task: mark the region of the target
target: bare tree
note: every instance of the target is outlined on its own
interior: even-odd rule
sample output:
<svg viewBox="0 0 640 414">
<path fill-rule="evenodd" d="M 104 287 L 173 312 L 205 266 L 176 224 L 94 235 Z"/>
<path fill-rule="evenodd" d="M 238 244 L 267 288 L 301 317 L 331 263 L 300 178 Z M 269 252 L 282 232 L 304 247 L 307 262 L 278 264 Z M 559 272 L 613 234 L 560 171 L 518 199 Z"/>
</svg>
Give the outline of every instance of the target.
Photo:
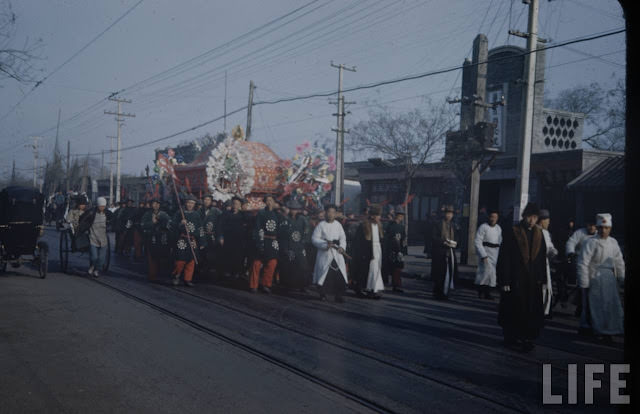
<svg viewBox="0 0 640 414">
<path fill-rule="evenodd" d="M 622 80 L 619 80 L 613 89 L 605 90 L 596 82 L 586 85 L 581 85 L 560 91 L 556 98 L 547 100 L 545 106 L 552 108 L 585 114 L 586 134 L 582 141 L 597 149 L 616 151 L 624 151 L 625 145 L 625 117 L 626 95 L 625 87 Z"/>
<path fill-rule="evenodd" d="M 33 76 L 37 69 L 33 66 L 33 62 L 38 59 L 36 52 L 42 42 L 40 40 L 33 42 L 26 39 L 20 47 L 13 46 L 16 27 L 16 16 L 12 8 L 10 0 L 0 0 L 0 81 L 6 79 L 13 79 L 23 84 L 36 82 Z"/>
<path fill-rule="evenodd" d="M 417 109 L 404 113 L 395 114 L 381 106 L 378 110 L 370 112 L 368 121 L 362 121 L 351 128 L 347 143 L 348 147 L 353 150 L 370 154 L 378 154 L 393 161 L 394 165 L 402 167 L 403 175 L 405 201 L 409 197 L 411 190 L 411 183 L 418 170 L 428 162 L 437 160 L 443 155 L 446 134 L 455 123 L 455 113 L 446 106 L 435 106 L 428 102 L 424 111 Z M 404 204 L 405 214 L 408 219 L 408 204 Z M 405 220 L 405 230 L 408 235 L 408 220 Z"/>
</svg>

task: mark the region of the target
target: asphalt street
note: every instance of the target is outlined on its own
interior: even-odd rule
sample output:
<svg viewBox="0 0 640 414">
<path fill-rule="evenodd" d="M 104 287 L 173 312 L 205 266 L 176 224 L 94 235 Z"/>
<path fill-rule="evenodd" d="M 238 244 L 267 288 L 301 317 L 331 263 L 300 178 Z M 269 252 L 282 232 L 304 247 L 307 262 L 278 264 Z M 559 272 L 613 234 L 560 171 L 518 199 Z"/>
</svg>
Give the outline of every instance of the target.
<svg viewBox="0 0 640 414">
<path fill-rule="evenodd" d="M 150 284 L 146 281 L 143 264 L 115 256 L 109 273 L 95 280 L 84 275 L 88 261 L 87 255 L 71 254 L 69 274 L 57 273 L 57 232 L 48 228 L 45 239 L 51 246 L 50 276 L 39 280 L 35 271 L 24 266 L 0 275 L 0 412 L 460 412 L 493 412 L 582 411 L 586 406 L 542 406 L 542 364 L 553 364 L 553 393 L 567 395 L 567 364 L 623 362 L 622 337 L 609 346 L 577 335 L 577 320 L 572 314 L 573 308 L 558 308 L 531 353 L 524 354 L 502 347 L 501 329 L 497 324 L 497 300 L 480 300 L 470 285 L 460 285 L 449 302 L 434 301 L 428 280 L 404 278 L 405 294 L 386 292 L 381 300 L 361 299 L 348 295 L 345 303 L 321 302 L 314 293 L 248 293 L 242 280 L 212 282 L 197 279 L 195 288 L 171 286 L 167 283 Z M 608 378 L 601 376 L 603 389 L 595 391 L 595 411 L 615 411 L 609 404 Z"/>
</svg>

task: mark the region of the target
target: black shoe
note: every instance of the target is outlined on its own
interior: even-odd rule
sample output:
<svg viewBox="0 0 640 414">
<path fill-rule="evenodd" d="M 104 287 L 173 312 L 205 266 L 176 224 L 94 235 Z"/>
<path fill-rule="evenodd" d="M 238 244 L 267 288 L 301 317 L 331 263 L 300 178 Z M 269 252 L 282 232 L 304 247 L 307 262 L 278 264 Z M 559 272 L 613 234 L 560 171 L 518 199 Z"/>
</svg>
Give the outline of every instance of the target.
<svg viewBox="0 0 640 414">
<path fill-rule="evenodd" d="M 190 281 L 185 281 L 184 284 L 189 287 L 194 287 L 194 283 L 193 283 Z"/>
<path fill-rule="evenodd" d="M 338 303 L 344 303 L 344 300 L 342 296 L 336 296 L 335 298 L 335 302 Z"/>
<path fill-rule="evenodd" d="M 355 293 L 357 297 L 364 298 L 368 296 L 361 290 L 355 290 Z"/>
<path fill-rule="evenodd" d="M 404 290 L 403 289 L 398 287 L 394 287 L 393 290 L 393 292 L 402 293 L 404 293 Z"/>
<path fill-rule="evenodd" d="M 493 299 L 493 297 L 489 291 L 485 291 L 483 297 L 484 295 L 484 299 L 491 300 Z"/>
<path fill-rule="evenodd" d="M 323 293 L 321 293 L 319 299 L 322 301 L 328 301 L 327 296 Z"/>
<path fill-rule="evenodd" d="M 269 287 L 263 286 L 262 289 L 264 293 L 269 294 L 271 293 L 271 289 Z"/>
</svg>

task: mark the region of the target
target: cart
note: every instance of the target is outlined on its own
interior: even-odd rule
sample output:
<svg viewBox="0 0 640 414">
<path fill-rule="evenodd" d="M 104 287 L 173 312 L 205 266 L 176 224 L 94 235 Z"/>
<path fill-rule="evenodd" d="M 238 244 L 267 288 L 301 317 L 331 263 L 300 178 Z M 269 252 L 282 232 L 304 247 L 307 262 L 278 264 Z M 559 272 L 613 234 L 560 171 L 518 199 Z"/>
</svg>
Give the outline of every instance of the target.
<svg viewBox="0 0 640 414">
<path fill-rule="evenodd" d="M 16 268 L 28 262 L 38 269 L 40 278 L 45 278 L 48 270 L 48 246 L 46 242 L 37 240 L 44 235 L 44 196 L 37 190 L 25 187 L 11 186 L 0 191 L 0 271 L 5 272 L 8 264 Z"/>
</svg>

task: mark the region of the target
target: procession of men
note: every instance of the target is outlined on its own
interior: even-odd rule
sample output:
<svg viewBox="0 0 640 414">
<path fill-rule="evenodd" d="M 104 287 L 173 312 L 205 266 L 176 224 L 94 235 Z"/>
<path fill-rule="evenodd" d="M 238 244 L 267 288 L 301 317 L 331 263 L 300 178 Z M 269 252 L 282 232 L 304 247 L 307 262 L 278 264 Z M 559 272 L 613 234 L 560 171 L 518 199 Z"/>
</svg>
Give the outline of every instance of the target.
<svg viewBox="0 0 640 414">
<path fill-rule="evenodd" d="M 281 292 L 306 294 L 312 285 L 320 299 L 342 303 L 347 289 L 352 289 L 357 297 L 381 299 L 387 287 L 395 293 L 403 293 L 402 279 L 408 247 L 404 210 L 399 207 L 382 219 L 382 205 L 369 204 L 360 217 L 344 215 L 339 206 L 328 204 L 323 208 L 307 209 L 299 200 L 266 193 L 262 200 L 263 209 L 250 209 L 248 200 L 239 197 L 223 202 L 209 194 L 199 199 L 186 193 L 180 205 L 171 205 L 156 199 L 136 205 L 132 200 L 124 200 L 110 219 L 110 226 L 116 233 L 116 253 L 133 259 L 146 258 L 148 281 L 194 287 L 197 280 L 212 279 L 246 285 L 249 292 L 270 294 L 275 287 Z M 580 318 L 579 333 L 607 341 L 623 332 L 623 310 L 617 287 L 624 281 L 624 260 L 616 240 L 610 236 L 613 218 L 604 212 L 588 220 L 585 227 L 574 231 L 556 248 L 550 231 L 551 213 L 529 202 L 516 225 L 501 224 L 498 210 L 486 211 L 475 233 L 474 245 L 478 260 L 474 282 L 480 299 L 491 301 L 498 295 L 498 323 L 503 329 L 505 346 L 524 352 L 532 351 L 545 321 L 553 317 L 553 309 L 560 301 L 563 308 L 570 299 L 576 304 L 576 316 Z M 423 238 L 429 241 L 433 298 L 437 300 L 450 300 L 458 284 L 459 229 L 453 205 L 443 205 L 439 221 L 433 219 Z M 66 216 L 72 232 L 76 232 L 86 213 L 87 199 L 79 196 Z M 561 293 L 567 289 L 567 272 L 575 272 L 576 286 L 571 295 Z M 565 262 L 560 265 L 557 257 L 565 257 Z M 560 297 L 554 296 L 554 282 Z"/>
</svg>

